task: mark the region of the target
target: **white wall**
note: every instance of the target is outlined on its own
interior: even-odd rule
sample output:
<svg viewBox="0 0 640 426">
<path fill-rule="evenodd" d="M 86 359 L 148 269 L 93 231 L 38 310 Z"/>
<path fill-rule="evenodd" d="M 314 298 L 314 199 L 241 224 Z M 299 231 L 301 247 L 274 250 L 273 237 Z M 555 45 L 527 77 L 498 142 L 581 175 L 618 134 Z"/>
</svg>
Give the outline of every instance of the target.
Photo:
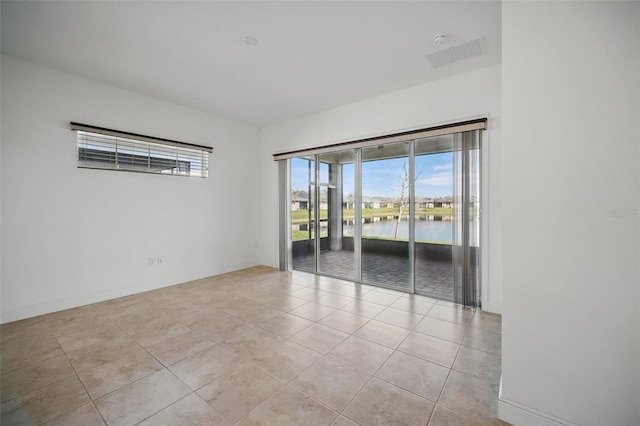
<svg viewBox="0 0 640 426">
<path fill-rule="evenodd" d="M 639 289 L 640 229 L 640 132 L 639 126 L 640 108 L 640 4 L 609 2 L 504 2 L 503 7 L 503 147 L 504 287 L 501 418 L 516 424 L 574 423 L 584 425 L 640 425 Z"/>
<path fill-rule="evenodd" d="M 257 168 L 255 150 L 258 130 L 197 111 L 84 79 L 3 55 L 1 64 L 2 140 L 2 256 L 1 321 L 5 322 L 132 293 L 179 283 L 257 264 L 257 226 L 252 217 L 259 195 L 252 171 Z M 75 132 L 68 130 L 71 121 L 213 146 L 215 150 L 210 159 L 210 176 L 206 179 L 82 169 L 77 169 Z M 148 267 L 148 256 L 164 256 L 164 265 Z"/>
<path fill-rule="evenodd" d="M 485 166 L 488 190 L 484 195 L 486 200 L 484 216 L 488 218 L 487 225 L 488 236 L 484 239 L 487 244 L 489 264 L 485 270 L 487 287 L 484 292 L 484 302 L 488 310 L 500 312 L 502 304 L 502 270 L 499 262 L 501 254 L 501 179 L 500 174 L 501 152 L 500 137 L 501 108 L 500 104 L 501 88 L 500 66 L 494 66 L 469 73 L 406 89 L 268 127 L 262 130 L 260 156 L 263 208 L 260 259 L 263 264 L 278 266 L 278 216 L 277 165 L 272 160 L 272 154 L 297 148 L 306 148 L 408 130 L 480 115 L 490 115 L 489 130 L 485 136 Z"/>
</svg>

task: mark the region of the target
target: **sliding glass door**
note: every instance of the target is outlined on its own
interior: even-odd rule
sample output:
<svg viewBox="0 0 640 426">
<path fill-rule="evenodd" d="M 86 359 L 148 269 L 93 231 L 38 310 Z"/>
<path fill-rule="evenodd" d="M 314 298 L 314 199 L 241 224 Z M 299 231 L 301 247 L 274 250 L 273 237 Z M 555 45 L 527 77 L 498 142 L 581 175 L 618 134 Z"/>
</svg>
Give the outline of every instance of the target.
<svg viewBox="0 0 640 426">
<path fill-rule="evenodd" d="M 420 139 L 415 141 L 415 214 L 414 218 L 415 228 L 415 292 L 422 294 L 452 300 L 454 295 L 453 288 L 453 256 L 452 252 L 453 234 L 453 220 L 456 207 L 454 201 L 453 134 L 439 137 Z"/>
<path fill-rule="evenodd" d="M 290 253 L 290 268 L 454 301 L 470 306 L 477 306 L 479 297 L 480 231 L 480 131 L 463 132 L 368 145 L 345 150 L 331 150 L 287 159 L 289 184 L 285 202 L 289 206 L 288 245 L 280 251 Z"/>
<path fill-rule="evenodd" d="M 316 168 L 315 156 L 293 158 L 290 162 L 291 187 L 290 188 L 291 246 L 292 269 L 315 273 L 315 237 L 316 233 L 315 224 L 315 197 L 316 187 L 315 182 Z"/>
<path fill-rule="evenodd" d="M 321 197 L 320 207 L 322 231 L 320 235 L 317 271 L 322 274 L 352 280 L 356 279 L 355 273 L 353 239 L 352 229 L 347 224 L 354 221 L 354 151 L 344 151 L 319 155 L 320 173 L 319 189 Z"/>
<path fill-rule="evenodd" d="M 403 142 L 366 148 L 362 148 L 362 230 L 361 248 L 362 270 L 362 282 L 406 290 L 410 290 L 410 252 L 408 219 L 411 194 L 410 187 L 409 142 Z"/>
</svg>

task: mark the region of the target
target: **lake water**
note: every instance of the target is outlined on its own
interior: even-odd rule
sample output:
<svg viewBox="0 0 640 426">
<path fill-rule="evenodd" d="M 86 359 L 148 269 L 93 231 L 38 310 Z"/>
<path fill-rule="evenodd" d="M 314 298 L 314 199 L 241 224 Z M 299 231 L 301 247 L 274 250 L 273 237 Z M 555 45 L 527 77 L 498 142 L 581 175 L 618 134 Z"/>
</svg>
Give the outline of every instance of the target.
<svg viewBox="0 0 640 426">
<path fill-rule="evenodd" d="M 437 242 L 451 244 L 453 240 L 453 227 L 452 216 L 445 216 L 425 215 L 416 217 L 415 225 L 416 241 L 420 241 Z M 362 233 L 363 237 L 374 237 L 379 238 L 394 239 L 395 231 L 397 220 L 392 216 L 383 217 L 365 218 L 362 227 Z M 409 221 L 405 219 L 400 222 L 398 233 L 398 239 L 403 240 L 409 240 Z M 343 235 L 348 236 L 354 236 L 354 220 L 345 220 L 343 223 Z M 479 223 L 477 220 L 471 222 L 471 245 L 477 245 L 478 238 L 477 231 Z M 307 230 L 306 224 L 294 225 L 294 229 Z M 323 228 L 327 226 L 327 222 L 322 220 L 321 225 Z"/>
<path fill-rule="evenodd" d="M 448 243 L 452 243 L 453 227 L 453 223 L 450 216 L 419 216 L 415 222 L 416 241 L 428 241 Z M 391 216 L 387 217 L 366 218 L 362 226 L 362 233 L 363 237 L 394 238 L 397 220 Z M 409 220 L 401 220 L 398 231 L 398 239 L 409 239 Z M 353 221 L 346 221 L 343 225 L 343 231 L 344 235 L 353 235 L 354 231 Z"/>
</svg>

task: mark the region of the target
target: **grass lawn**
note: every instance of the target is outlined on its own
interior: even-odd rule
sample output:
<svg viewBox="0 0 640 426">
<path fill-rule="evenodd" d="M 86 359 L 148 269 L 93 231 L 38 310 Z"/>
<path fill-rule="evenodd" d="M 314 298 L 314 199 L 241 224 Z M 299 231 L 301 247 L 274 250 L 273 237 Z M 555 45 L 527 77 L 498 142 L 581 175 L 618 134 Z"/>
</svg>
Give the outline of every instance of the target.
<svg viewBox="0 0 640 426">
<path fill-rule="evenodd" d="M 292 230 L 292 241 L 300 241 L 312 239 L 309 235 L 309 231 L 302 231 Z M 400 239 L 394 240 L 391 238 L 379 237 L 371 236 L 367 236 L 362 238 L 370 239 L 374 239 L 387 240 L 408 242 L 408 240 L 399 238 Z M 415 241 L 418 243 L 425 243 L 447 245 L 452 245 L 452 242 L 432 241 Z M 321 238 L 328 236 L 326 235 L 321 235 Z M 352 237 L 352 234 L 347 236 Z M 313 232 L 312 235 L 313 238 Z"/>
<path fill-rule="evenodd" d="M 365 218 L 386 216 L 397 215 L 397 210 L 393 208 L 381 208 L 377 209 L 362 209 L 362 217 Z M 443 216 L 452 214 L 452 208 L 421 208 L 415 210 L 415 215 L 441 215 Z M 306 223 L 309 219 L 309 210 L 298 210 L 296 211 L 292 211 L 292 224 Z M 343 220 L 354 220 L 354 209 L 343 209 Z M 320 210 L 320 219 L 326 219 L 328 214 L 327 210 Z M 313 212 L 311 212 L 311 219 L 313 219 Z M 405 211 L 405 215 L 409 214 Z"/>
<path fill-rule="evenodd" d="M 397 215 L 397 210 L 390 208 L 382 208 L 378 209 L 363 209 L 362 214 L 363 218 L 390 216 Z M 422 208 L 415 211 L 416 216 L 421 215 L 433 215 L 450 216 L 453 210 L 449 208 Z M 308 223 L 309 219 L 309 210 L 299 210 L 297 211 L 292 211 L 292 224 Z M 309 239 L 309 231 L 304 231 L 292 230 L 292 241 L 299 241 Z M 354 210 L 343 209 L 343 220 L 354 220 Z M 328 213 L 325 209 L 320 214 L 321 219 L 327 219 Z M 430 243 L 443 244 L 451 244 L 434 241 Z M 403 217 L 407 218 L 408 212 L 405 212 Z M 311 221 L 314 217 L 313 212 L 311 212 Z M 388 238 L 379 238 L 383 240 Z M 327 236 L 323 234 L 321 237 Z M 369 238 L 376 238 L 374 237 L 366 237 Z M 311 236 L 313 237 L 313 232 Z"/>
</svg>

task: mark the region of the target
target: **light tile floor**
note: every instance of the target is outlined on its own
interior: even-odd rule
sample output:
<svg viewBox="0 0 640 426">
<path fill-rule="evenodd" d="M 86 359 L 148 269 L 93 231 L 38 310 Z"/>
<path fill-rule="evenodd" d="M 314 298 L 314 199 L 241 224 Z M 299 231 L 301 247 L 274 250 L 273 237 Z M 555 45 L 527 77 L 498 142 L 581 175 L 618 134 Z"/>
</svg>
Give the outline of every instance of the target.
<svg viewBox="0 0 640 426">
<path fill-rule="evenodd" d="M 500 374 L 501 318 L 497 315 L 462 309 L 448 302 L 297 272 L 282 272 L 266 267 L 253 268 L 2 325 L 0 353 L 0 422 L 4 425 L 175 425 L 179 424 L 236 425 L 497 425 L 497 393 Z"/>
</svg>

